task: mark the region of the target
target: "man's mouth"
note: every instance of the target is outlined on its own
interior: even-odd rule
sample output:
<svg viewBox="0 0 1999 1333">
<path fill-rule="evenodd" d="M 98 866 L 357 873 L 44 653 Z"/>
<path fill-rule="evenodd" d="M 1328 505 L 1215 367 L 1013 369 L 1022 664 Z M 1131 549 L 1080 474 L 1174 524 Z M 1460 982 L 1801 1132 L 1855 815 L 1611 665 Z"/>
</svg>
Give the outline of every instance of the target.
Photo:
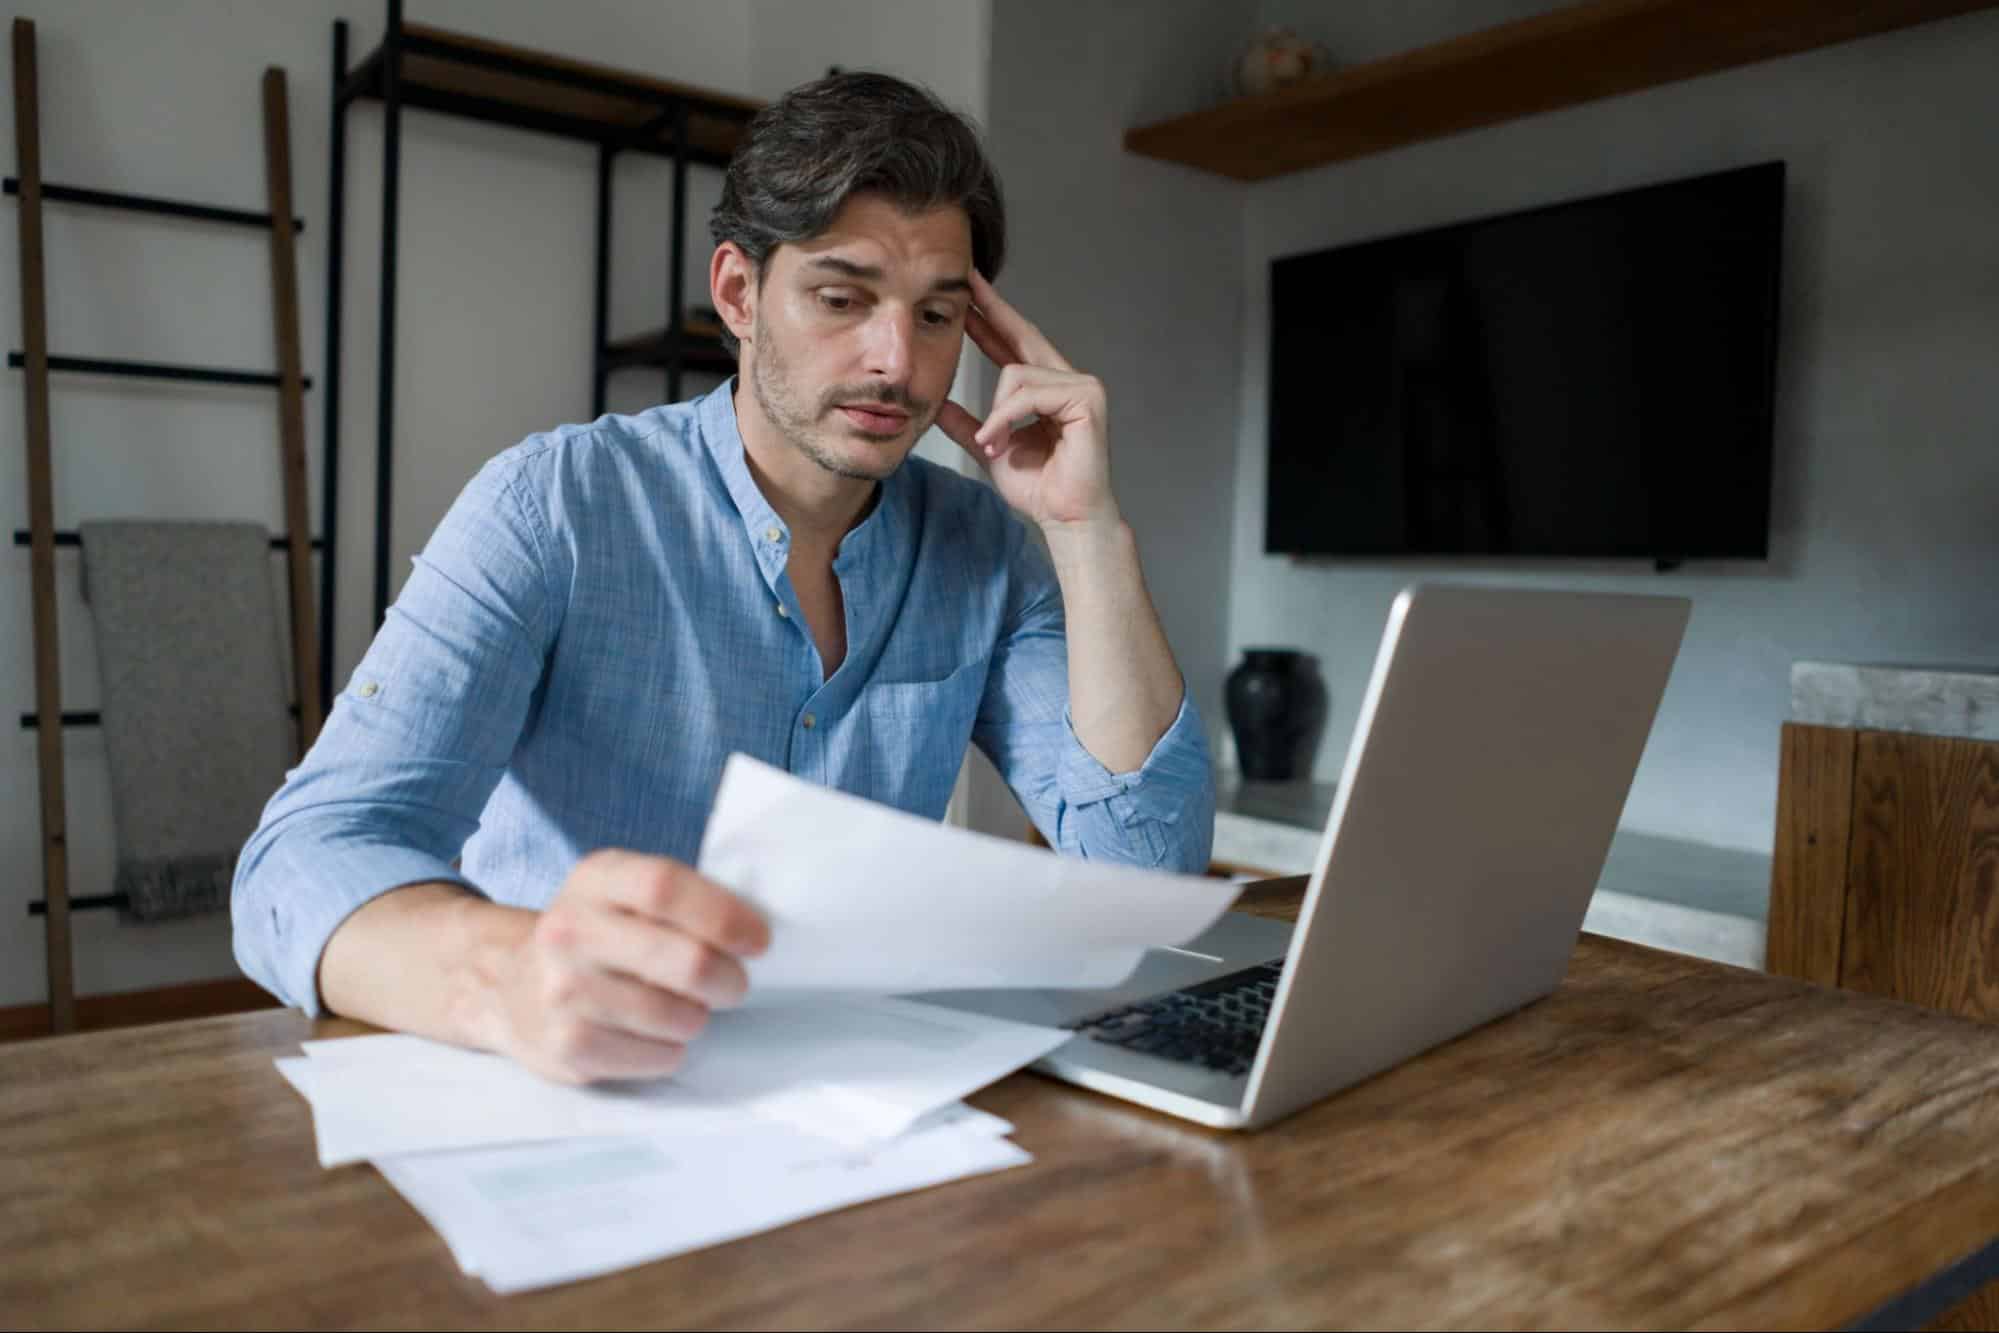
<svg viewBox="0 0 1999 1333">
<path fill-rule="evenodd" d="M 868 434 L 889 435 L 901 432 L 908 420 L 908 414 L 898 409 L 882 406 L 840 405 L 839 410 L 852 423 Z"/>
</svg>

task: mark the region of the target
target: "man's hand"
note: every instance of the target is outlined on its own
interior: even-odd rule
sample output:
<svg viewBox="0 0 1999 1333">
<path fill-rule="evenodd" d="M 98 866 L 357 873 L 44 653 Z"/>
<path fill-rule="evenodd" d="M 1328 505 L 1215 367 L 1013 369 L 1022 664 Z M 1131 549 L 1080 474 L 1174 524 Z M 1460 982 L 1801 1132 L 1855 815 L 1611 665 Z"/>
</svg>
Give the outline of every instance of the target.
<svg viewBox="0 0 1999 1333">
<path fill-rule="evenodd" d="M 943 404 L 936 425 L 981 463 L 1003 500 L 1041 528 L 1062 594 L 1066 625 L 1070 714 L 1075 736 L 1113 774 L 1139 769 L 1176 718 L 1185 688 L 1144 584 L 1134 537 L 1112 494 L 1109 471 L 1106 392 L 1100 380 L 1075 370 L 1042 333 L 974 271 L 966 334 L 1001 371 L 991 412 L 982 422 L 954 401 Z"/>
<path fill-rule="evenodd" d="M 687 1045 L 702 1030 L 712 1009 L 732 1007 L 743 999 L 748 981 L 741 959 L 761 954 L 769 945 L 769 926 L 753 907 L 681 862 L 612 849 L 580 860 L 527 936 L 516 945 L 498 981 L 503 1021 L 496 1045 L 521 1063 L 552 1080 L 568 1082 L 664 1076 L 680 1065 Z"/>
<path fill-rule="evenodd" d="M 972 271 L 973 305 L 967 316 L 966 335 L 1001 370 L 991 412 L 983 422 L 956 402 L 945 402 L 935 424 L 985 468 L 999 494 L 1017 511 L 1046 530 L 1074 527 L 1113 528 L 1122 521 L 1110 485 L 1107 432 L 1107 401 L 1104 386 L 1095 377 L 1076 371 L 1036 327 L 1002 299 L 982 275 Z"/>
</svg>

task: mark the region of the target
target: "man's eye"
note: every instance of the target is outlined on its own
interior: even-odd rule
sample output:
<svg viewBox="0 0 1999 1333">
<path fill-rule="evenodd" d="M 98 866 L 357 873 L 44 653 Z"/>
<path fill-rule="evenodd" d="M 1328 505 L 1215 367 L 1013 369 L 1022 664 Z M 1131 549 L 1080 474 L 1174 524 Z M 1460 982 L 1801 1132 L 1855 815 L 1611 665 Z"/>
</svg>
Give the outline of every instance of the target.
<svg viewBox="0 0 1999 1333">
<path fill-rule="evenodd" d="M 843 312 L 851 308 L 854 303 L 852 296 L 833 293 L 827 293 L 821 292 L 819 296 L 820 302 L 830 310 L 837 312 Z"/>
</svg>

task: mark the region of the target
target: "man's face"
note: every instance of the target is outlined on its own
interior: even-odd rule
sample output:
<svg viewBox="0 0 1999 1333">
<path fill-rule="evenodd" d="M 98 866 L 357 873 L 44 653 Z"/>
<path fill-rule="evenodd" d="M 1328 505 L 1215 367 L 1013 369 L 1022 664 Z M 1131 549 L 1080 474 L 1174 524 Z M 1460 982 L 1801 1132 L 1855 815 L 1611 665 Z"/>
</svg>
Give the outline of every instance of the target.
<svg viewBox="0 0 1999 1333">
<path fill-rule="evenodd" d="M 787 440 L 821 468 L 843 477 L 878 481 L 893 473 L 937 416 L 954 378 L 970 296 L 971 243 L 969 219 L 956 205 L 909 215 L 880 195 L 851 196 L 824 233 L 803 243 L 781 245 L 770 255 L 757 302 L 745 373 L 762 412 Z"/>
</svg>

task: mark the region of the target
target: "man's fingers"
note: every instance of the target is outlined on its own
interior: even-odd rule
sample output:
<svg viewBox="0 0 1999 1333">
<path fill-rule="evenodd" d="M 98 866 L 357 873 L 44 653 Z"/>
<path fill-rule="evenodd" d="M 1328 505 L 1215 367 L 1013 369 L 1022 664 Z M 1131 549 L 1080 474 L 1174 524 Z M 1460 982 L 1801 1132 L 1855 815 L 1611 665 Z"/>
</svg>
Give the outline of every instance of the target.
<svg viewBox="0 0 1999 1333">
<path fill-rule="evenodd" d="M 651 1040 L 589 1022 L 577 1022 L 566 1027 L 552 1048 L 529 1061 L 547 1076 L 572 1084 L 610 1079 L 642 1079 L 663 1077 L 677 1070 L 685 1058 L 685 1045 Z"/>
<path fill-rule="evenodd" d="M 1002 369 L 1022 362 L 1021 355 L 975 307 L 967 311 L 965 330 L 967 335 L 992 364 Z"/>
<path fill-rule="evenodd" d="M 741 898 L 682 863 L 667 858 L 622 852 L 603 852 L 590 857 L 589 872 L 599 896 L 626 911 L 677 928 L 731 954 L 752 958 L 769 947 L 769 927 L 762 914 Z"/>
<path fill-rule="evenodd" d="M 974 436 L 976 457 L 991 458 L 1004 451 L 1014 432 L 1035 417 L 1066 421 L 1091 412 L 1089 378 L 1021 368 L 1001 389 L 988 416 Z"/>
<path fill-rule="evenodd" d="M 735 956 L 678 929 L 586 903 L 569 906 L 559 903 L 546 910 L 536 928 L 542 942 L 576 967 L 619 973 L 694 1001 L 707 1008 L 728 1008 L 740 1003 L 748 988 L 747 973 Z"/>
<path fill-rule="evenodd" d="M 707 1024 L 710 1010 L 696 1001 L 624 975 L 582 967 L 568 969 L 548 987 L 556 993 L 543 997 L 551 1009 L 557 1009 L 600 1027 L 654 1042 L 684 1045 L 696 1038 Z"/>
<path fill-rule="evenodd" d="M 1002 298 L 987 280 L 974 269 L 970 275 L 974 305 L 978 313 L 1013 347 L 1019 350 L 1021 360 L 1053 369 L 1068 370 L 1074 369 L 1035 326 Z"/>
<path fill-rule="evenodd" d="M 975 436 L 983 423 L 956 402 L 947 399 L 939 410 L 935 425 L 976 460 L 983 462 L 981 449 Z"/>
</svg>

